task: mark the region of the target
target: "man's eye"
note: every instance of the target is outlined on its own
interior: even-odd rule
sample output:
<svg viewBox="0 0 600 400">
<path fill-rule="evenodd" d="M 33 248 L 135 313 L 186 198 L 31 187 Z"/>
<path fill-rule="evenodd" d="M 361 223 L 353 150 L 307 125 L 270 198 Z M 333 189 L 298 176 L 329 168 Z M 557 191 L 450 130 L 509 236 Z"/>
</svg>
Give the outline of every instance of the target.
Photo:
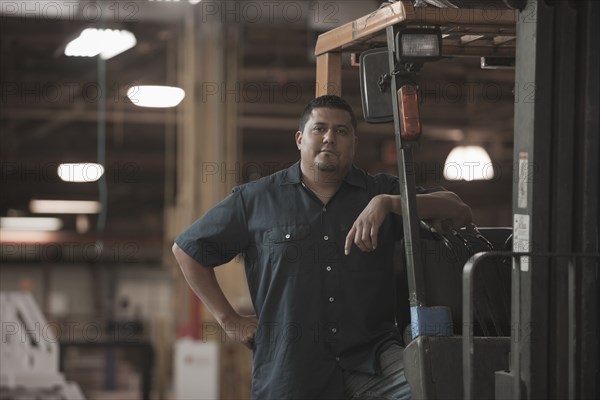
<svg viewBox="0 0 600 400">
<path fill-rule="evenodd" d="M 315 127 L 313 127 L 313 131 L 321 133 L 322 132 L 325 130 L 323 127 L 317 126 Z"/>
<path fill-rule="evenodd" d="M 342 129 L 339 129 L 335 132 L 338 134 L 343 136 L 347 135 L 348 132 L 346 130 Z"/>
</svg>

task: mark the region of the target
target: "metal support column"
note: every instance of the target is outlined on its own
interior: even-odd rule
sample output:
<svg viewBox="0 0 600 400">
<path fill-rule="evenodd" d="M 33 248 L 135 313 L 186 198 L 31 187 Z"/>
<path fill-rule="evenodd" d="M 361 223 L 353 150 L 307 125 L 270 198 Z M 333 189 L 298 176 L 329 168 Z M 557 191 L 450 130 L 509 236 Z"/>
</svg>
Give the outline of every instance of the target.
<svg viewBox="0 0 600 400">
<path fill-rule="evenodd" d="M 398 88 L 398 77 L 392 73 L 391 84 L 392 106 L 394 117 L 394 128 L 396 147 L 398 173 L 402 203 L 402 211 L 407 270 L 407 275 L 409 290 L 409 301 L 411 309 L 411 315 L 417 310 L 425 305 L 425 288 L 421 258 L 421 250 L 419 232 L 419 221 L 416 206 L 416 186 L 414 173 L 415 169 L 412 157 L 411 143 L 404 143 L 401 136 L 400 119 L 397 94 Z M 390 71 L 395 71 L 395 26 L 388 26 L 386 30 Z"/>
<path fill-rule="evenodd" d="M 515 128 L 514 157 L 516 166 L 513 193 L 514 233 L 514 250 L 536 253 L 553 252 L 581 252 L 593 254 L 598 252 L 598 173 L 600 156 L 598 142 L 599 55 L 597 22 L 600 10 L 595 1 L 555 2 L 531 0 L 519 15 L 517 26 L 517 63 L 515 81 Z M 513 303 L 521 305 L 517 315 L 513 314 L 514 338 L 511 349 L 511 369 L 514 382 L 513 398 L 594 398 L 598 396 L 598 262 L 583 259 L 576 261 L 554 260 L 545 268 L 532 259 L 513 266 L 513 285 L 520 277 L 521 287 L 513 286 Z"/>
<path fill-rule="evenodd" d="M 547 136 L 552 130 L 551 112 L 552 108 L 553 64 L 552 32 L 554 28 L 551 8 L 544 1 L 528 1 L 526 8 L 518 14 L 515 83 L 514 159 L 516 166 L 513 193 L 514 234 L 513 239 L 514 252 L 549 252 L 550 210 L 550 199 L 551 142 Z M 516 398 L 548 398 L 547 388 L 549 364 L 548 355 L 548 320 L 549 268 L 533 268 L 530 264 L 531 260 L 524 259 L 519 265 L 513 263 L 513 278 L 512 303 L 522 305 L 516 316 L 513 312 L 512 324 L 514 337 L 511 343 L 511 369 L 514 373 L 513 394 Z M 514 284 L 520 281 L 520 288 Z"/>
</svg>

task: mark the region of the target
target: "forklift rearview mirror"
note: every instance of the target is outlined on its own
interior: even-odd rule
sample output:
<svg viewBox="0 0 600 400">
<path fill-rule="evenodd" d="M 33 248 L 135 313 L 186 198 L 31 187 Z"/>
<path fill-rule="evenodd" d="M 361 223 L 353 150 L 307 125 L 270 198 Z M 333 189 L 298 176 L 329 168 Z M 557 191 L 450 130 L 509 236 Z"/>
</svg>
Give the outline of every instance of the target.
<svg viewBox="0 0 600 400">
<path fill-rule="evenodd" d="M 393 109 L 390 84 L 391 77 L 389 68 L 388 51 L 386 46 L 365 51 L 360 56 L 360 85 L 363 114 L 366 121 L 370 123 L 382 123 L 393 122 Z"/>
</svg>

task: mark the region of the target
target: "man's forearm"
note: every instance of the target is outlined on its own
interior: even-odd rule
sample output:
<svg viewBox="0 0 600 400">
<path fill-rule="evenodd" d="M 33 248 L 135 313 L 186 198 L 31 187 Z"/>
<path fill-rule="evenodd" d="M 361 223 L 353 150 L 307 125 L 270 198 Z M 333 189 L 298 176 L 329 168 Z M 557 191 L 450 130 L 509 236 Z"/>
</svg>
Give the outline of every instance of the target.
<svg viewBox="0 0 600 400">
<path fill-rule="evenodd" d="M 454 221 L 459 226 L 463 226 L 470 222 L 472 217 L 470 209 L 454 192 L 444 191 L 425 194 L 416 194 L 416 203 L 418 219 L 440 221 L 449 219 Z M 386 206 L 388 211 L 400 215 L 402 214 L 402 201 L 400 195 L 382 195 L 385 199 Z"/>
<path fill-rule="evenodd" d="M 420 219 L 438 221 L 451 220 L 454 228 L 459 228 L 466 225 L 472 221 L 472 217 L 471 208 L 460 199 L 460 197 L 453 192 L 447 191 L 439 191 L 426 194 L 417 195 L 417 212 Z"/>
<path fill-rule="evenodd" d="M 402 205 L 401 196 L 399 195 L 379 195 L 386 199 L 387 206 L 388 208 L 388 212 L 392 212 L 399 215 L 402 215 Z"/>
<path fill-rule="evenodd" d="M 175 244 L 173 246 L 173 252 L 181 268 L 186 280 L 194 292 L 206 306 L 211 313 L 222 327 L 230 320 L 238 316 L 236 312 L 226 298 L 217 280 L 213 269 L 202 265 L 188 255 Z"/>
</svg>

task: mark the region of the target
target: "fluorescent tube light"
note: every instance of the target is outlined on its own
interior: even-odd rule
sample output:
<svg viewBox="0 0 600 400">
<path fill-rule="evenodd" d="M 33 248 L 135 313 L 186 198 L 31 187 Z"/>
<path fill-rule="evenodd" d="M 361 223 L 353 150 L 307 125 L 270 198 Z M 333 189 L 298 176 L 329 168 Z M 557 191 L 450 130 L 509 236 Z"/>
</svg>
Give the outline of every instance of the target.
<svg viewBox="0 0 600 400">
<path fill-rule="evenodd" d="M 151 2 L 173 2 L 177 3 L 181 0 L 148 0 Z M 203 0 L 188 0 L 189 3 L 193 5 L 200 3 Z"/>
<path fill-rule="evenodd" d="M 70 182 L 94 182 L 100 179 L 104 172 L 104 168 L 102 165 L 94 163 L 64 163 L 59 165 L 57 172 L 59 176 L 63 181 Z"/>
<path fill-rule="evenodd" d="M 164 108 L 175 107 L 182 101 L 185 96 L 185 93 L 183 89 L 176 87 L 146 85 L 148 86 L 132 86 L 127 92 L 128 98 L 137 106 L 141 107 Z"/>
<path fill-rule="evenodd" d="M 447 180 L 463 180 L 467 181 L 480 180 L 490 180 L 494 178 L 494 170 L 493 165 L 489 156 L 485 149 L 480 146 L 456 146 L 449 154 L 445 162 L 443 174 Z"/>
<path fill-rule="evenodd" d="M 99 55 L 104 59 L 109 59 L 135 46 L 137 42 L 134 34 L 125 30 L 97 29 L 92 28 L 87 28 L 81 32 L 80 36 L 68 43 L 65 49 L 65 56 L 88 57 L 92 57 Z"/>
<path fill-rule="evenodd" d="M 101 204 L 97 201 L 69 200 L 30 200 L 30 210 L 32 213 L 43 214 L 98 214 L 101 210 Z"/>
<path fill-rule="evenodd" d="M 3 230 L 35 231 L 57 231 L 61 229 L 64 223 L 59 218 L 43 217 L 0 217 L 0 228 Z"/>
</svg>

